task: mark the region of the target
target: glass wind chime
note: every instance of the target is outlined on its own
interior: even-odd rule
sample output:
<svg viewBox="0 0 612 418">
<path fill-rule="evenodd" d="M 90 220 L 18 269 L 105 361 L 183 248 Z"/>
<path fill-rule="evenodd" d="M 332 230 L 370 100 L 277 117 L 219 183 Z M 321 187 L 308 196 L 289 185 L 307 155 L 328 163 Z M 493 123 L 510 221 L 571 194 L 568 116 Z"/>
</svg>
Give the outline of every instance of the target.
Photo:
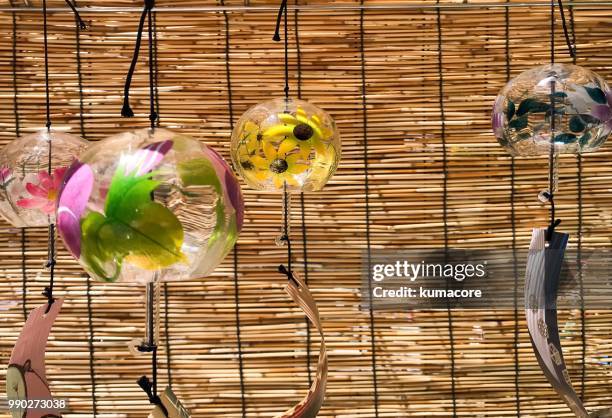
<svg viewBox="0 0 612 418">
<path fill-rule="evenodd" d="M 555 63 L 554 48 L 555 0 L 551 4 L 551 62 L 523 72 L 504 87 L 495 101 L 492 117 L 493 131 L 500 144 L 514 156 L 528 156 L 547 155 L 549 159 L 548 188 L 539 193 L 539 201 L 550 204 L 550 224 L 545 228 L 537 228 L 533 230 L 526 271 L 525 293 L 526 315 L 531 342 L 541 369 L 555 390 L 577 417 L 585 418 L 590 416 L 572 385 L 563 355 L 560 341 L 556 303 L 562 265 L 570 234 L 554 231 L 561 221 L 555 217 L 555 196 L 558 191 L 558 167 L 559 153 L 580 154 L 595 151 L 604 144 L 612 131 L 612 91 L 604 79 L 595 73 L 580 66 Z M 559 6 L 570 54 L 574 57 L 575 48 L 570 41 L 561 0 Z"/>
<path fill-rule="evenodd" d="M 60 416 L 60 411 L 65 408 L 64 403 L 53 399 L 46 377 L 45 366 L 45 355 L 47 340 L 64 301 L 53 296 L 55 268 L 55 240 L 56 206 L 63 176 L 76 155 L 88 145 L 86 140 L 52 128 L 49 74 L 47 8 L 46 1 L 42 0 L 46 119 L 45 127 L 31 134 L 17 138 L 0 150 L 0 214 L 12 225 L 19 228 L 48 226 L 48 260 L 44 267 L 49 273 L 49 284 L 43 293 L 48 302 L 30 312 L 12 351 L 6 377 L 6 389 L 10 412 L 13 417 L 51 418 Z M 77 20 L 82 29 L 87 28 L 71 3 L 66 1 L 75 12 Z"/>
<path fill-rule="evenodd" d="M 292 269 L 292 259 L 290 233 L 290 204 L 291 192 L 320 191 L 336 170 L 340 157 L 340 138 L 333 119 L 323 110 L 310 103 L 289 97 L 289 79 L 287 13 L 287 1 L 283 0 L 280 7 L 273 41 L 280 41 L 280 24 L 284 20 L 284 36 L 285 80 L 284 97 L 271 100 L 253 106 L 242 115 L 232 133 L 231 154 L 235 168 L 248 185 L 257 190 L 283 193 L 282 232 L 276 241 L 278 246 L 287 246 L 287 266 L 279 265 L 279 272 L 287 276 L 288 282 L 285 290 L 296 304 L 303 310 L 320 335 L 321 343 L 316 376 L 306 397 L 296 406 L 278 416 L 282 418 L 294 417 L 315 418 L 323 403 L 327 378 L 327 357 L 325 343 L 317 306 L 307 286 Z"/>
<path fill-rule="evenodd" d="M 233 248 L 243 225 L 243 200 L 238 181 L 230 167 L 215 150 L 190 137 L 158 127 L 155 94 L 153 15 L 154 0 L 146 0 L 140 19 L 134 54 L 126 80 L 122 116 L 129 117 L 135 116 L 129 104 L 130 85 L 138 58 L 145 21 L 148 25 L 150 128 L 126 132 L 105 139 L 88 148 L 68 170 L 59 194 L 58 209 L 58 229 L 67 248 L 93 278 L 106 283 L 120 282 L 146 284 L 146 324 L 144 340 L 132 343 L 131 351 L 152 353 L 152 379 L 144 376 L 137 382 L 155 406 L 150 417 L 190 417 L 168 386 L 159 396 L 157 392 L 157 352 L 159 336 L 159 299 L 161 282 L 196 279 L 209 275 Z"/>
</svg>

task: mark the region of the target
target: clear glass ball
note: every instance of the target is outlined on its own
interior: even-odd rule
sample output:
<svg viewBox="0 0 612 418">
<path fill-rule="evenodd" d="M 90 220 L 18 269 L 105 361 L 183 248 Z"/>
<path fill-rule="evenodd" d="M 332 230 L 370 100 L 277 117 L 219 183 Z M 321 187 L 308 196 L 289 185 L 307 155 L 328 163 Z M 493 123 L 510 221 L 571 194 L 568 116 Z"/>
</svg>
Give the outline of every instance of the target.
<svg viewBox="0 0 612 418">
<path fill-rule="evenodd" d="M 604 79 L 592 71 L 579 66 L 564 64 L 547 64 L 526 71 L 510 81 L 502 90 L 495 101 L 492 116 L 493 131 L 498 141 L 513 155 L 527 156 L 534 155 L 549 155 L 551 148 L 551 138 L 554 145 L 554 151 L 560 153 L 572 153 L 576 154 L 595 151 L 603 145 L 612 131 L 612 92 Z"/>
<path fill-rule="evenodd" d="M 233 247 L 243 224 L 243 200 L 238 181 L 225 160 L 211 148 L 192 138 L 164 129 L 143 129 L 113 136 L 96 143 L 86 150 L 68 170 L 60 193 L 57 214 L 57 227 L 65 245 L 91 276 L 100 281 L 145 283 L 156 279 L 162 281 L 185 280 L 207 276 L 213 271 Z"/>
<path fill-rule="evenodd" d="M 9 143 L 0 150 L 0 214 L 12 225 L 16 227 L 43 227 L 55 222 L 55 212 L 58 193 L 64 174 L 77 155 L 88 146 L 88 142 L 81 138 L 66 133 L 45 129 L 17 138 Z M 51 150 L 51 174 L 49 174 L 49 154 Z"/>
<path fill-rule="evenodd" d="M 302 100 L 279 98 L 255 105 L 243 114 L 232 133 L 231 152 L 232 159 L 237 171 L 249 186 L 257 190 L 282 191 L 286 185 L 288 191 L 316 191 L 322 189 L 334 173 L 340 160 L 341 150 L 340 138 L 334 120 L 322 109 Z"/>
</svg>

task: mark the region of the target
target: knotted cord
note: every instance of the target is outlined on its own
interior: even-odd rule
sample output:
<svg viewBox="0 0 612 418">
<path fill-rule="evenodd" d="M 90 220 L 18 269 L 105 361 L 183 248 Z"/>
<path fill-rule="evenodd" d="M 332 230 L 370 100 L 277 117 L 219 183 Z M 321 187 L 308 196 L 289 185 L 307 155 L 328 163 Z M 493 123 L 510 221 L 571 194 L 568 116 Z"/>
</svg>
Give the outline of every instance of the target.
<svg viewBox="0 0 612 418">
<path fill-rule="evenodd" d="M 275 32 L 272 39 L 276 42 L 280 42 L 280 30 L 281 18 L 283 18 L 284 52 L 284 80 L 285 84 L 284 89 L 286 107 L 288 105 L 290 88 L 289 83 L 289 58 L 288 51 L 289 47 L 288 38 L 288 17 L 287 0 L 282 0 L 277 17 Z M 290 195 L 286 181 L 283 184 L 283 230 L 279 240 L 287 245 L 287 268 L 292 271 L 292 249 L 290 235 Z"/>
<path fill-rule="evenodd" d="M 124 86 L 124 100 L 121 115 L 125 117 L 135 116 L 129 102 L 129 96 L 132 79 L 139 56 L 145 21 L 147 21 L 148 37 L 149 103 L 149 117 L 151 130 L 155 129 L 158 118 L 157 111 L 158 100 L 157 95 L 157 84 L 156 53 L 157 49 L 156 42 L 156 28 L 154 24 L 153 9 L 155 5 L 155 0 L 144 0 L 144 6 L 140 17 L 134 51 Z M 138 381 L 139 386 L 145 391 L 151 404 L 158 405 L 164 414 L 168 417 L 168 412 L 162 404 L 157 392 L 158 368 L 158 347 L 155 338 L 155 318 L 157 309 L 155 305 L 159 303 L 159 287 L 158 278 L 154 278 L 154 282 L 147 284 L 147 326 L 149 339 L 138 347 L 139 352 L 151 352 L 152 378 L 142 376 Z"/>
<path fill-rule="evenodd" d="M 43 0 L 43 29 L 44 53 L 45 96 L 46 118 L 46 125 L 48 137 L 48 175 L 52 176 L 52 144 L 50 132 L 51 126 L 50 92 L 49 81 L 48 36 L 47 9 L 47 5 L 46 0 Z M 45 314 L 48 313 L 55 300 L 53 296 L 54 278 L 55 266 L 56 262 L 55 257 L 55 227 L 53 223 L 49 221 L 48 234 L 48 260 L 45 267 L 49 269 L 49 285 L 43 290 L 43 295 L 47 297 L 48 302 Z"/>
</svg>

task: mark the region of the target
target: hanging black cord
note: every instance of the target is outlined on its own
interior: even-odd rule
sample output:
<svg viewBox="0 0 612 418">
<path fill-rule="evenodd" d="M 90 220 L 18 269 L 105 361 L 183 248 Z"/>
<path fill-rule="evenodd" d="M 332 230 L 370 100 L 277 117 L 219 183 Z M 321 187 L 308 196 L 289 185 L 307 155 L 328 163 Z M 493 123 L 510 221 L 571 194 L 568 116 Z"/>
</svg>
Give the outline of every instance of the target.
<svg viewBox="0 0 612 418">
<path fill-rule="evenodd" d="M 443 196 L 442 196 L 444 248 L 445 259 L 447 258 L 449 246 L 448 221 L 448 188 L 446 132 L 444 94 L 443 59 L 443 49 L 442 28 L 441 11 L 439 7 L 436 9 L 437 17 L 438 60 L 439 96 L 439 104 L 441 119 L 442 162 L 443 180 Z M 453 418 L 457 416 L 456 380 L 455 348 L 453 318 L 450 302 L 447 298 L 447 325 L 449 334 L 450 350 L 451 372 L 451 389 Z"/>
<path fill-rule="evenodd" d="M 159 82 L 159 77 L 158 54 L 158 45 L 157 22 L 157 12 L 151 11 L 152 16 L 153 34 L 153 41 L 152 45 L 153 51 L 153 58 L 154 88 L 155 113 L 156 117 L 155 124 L 156 122 L 156 127 L 160 127 L 160 123 Z"/>
<path fill-rule="evenodd" d="M 46 126 L 49 130 L 51 126 L 50 94 L 49 83 L 48 48 L 48 34 L 47 11 L 47 5 L 46 0 L 42 0 L 43 12 L 43 31 L 44 53 L 44 71 L 45 77 L 46 117 Z M 49 165 L 49 171 L 51 168 Z"/>
<path fill-rule="evenodd" d="M 18 89 L 17 62 L 18 57 L 17 56 L 18 35 L 17 26 L 17 16 L 16 12 L 12 12 L 12 29 L 13 33 L 12 40 L 12 59 L 13 93 L 13 109 L 15 117 L 15 133 L 16 137 L 21 136 L 20 117 L 18 95 L 19 90 Z"/>
<path fill-rule="evenodd" d="M 242 418 L 246 418 L 246 399 L 244 373 L 244 363 L 242 347 L 241 328 L 240 301 L 238 265 L 239 267 L 239 245 L 235 243 L 233 253 L 233 269 L 234 291 L 236 334 L 237 353 L 239 370 L 241 405 L 241 414 Z M 233 130 L 234 126 L 233 96 L 230 59 L 230 25 L 229 16 L 226 9 L 223 10 L 225 29 L 225 60 L 226 78 L 228 101 L 228 109 L 230 130 Z M 224 0 L 220 0 L 221 7 L 225 5 Z"/>
<path fill-rule="evenodd" d="M 288 45 L 288 17 L 287 0 L 282 0 L 277 17 L 276 27 L 275 32 L 273 38 L 274 41 L 279 42 L 280 40 L 280 30 L 281 16 L 284 20 L 284 60 L 285 64 L 284 68 L 285 76 L 285 88 L 284 86 L 285 99 L 288 100 L 289 98 L 289 93 L 290 89 L 289 84 L 289 68 Z"/>
<path fill-rule="evenodd" d="M 50 87 L 49 77 L 48 28 L 47 3 L 46 0 L 42 0 L 43 16 L 43 31 L 44 53 L 45 92 L 46 106 L 46 127 L 49 135 L 48 146 L 48 166 L 47 170 L 50 177 L 52 176 L 52 142 L 50 134 L 51 126 Z M 49 270 L 49 285 L 44 290 L 43 295 L 47 297 L 48 304 L 45 312 L 48 313 L 55 300 L 53 296 L 56 259 L 55 240 L 55 225 L 50 221 L 48 231 L 48 260 L 46 266 Z M 81 20 L 76 9 L 69 3 L 78 19 Z"/>
<path fill-rule="evenodd" d="M 153 29 L 152 8 L 154 4 L 154 0 L 147 0 L 146 3 L 151 5 L 148 8 L 148 29 L 149 51 L 149 87 L 150 93 L 149 97 L 150 101 L 150 117 L 149 115 L 151 129 L 154 130 L 156 126 L 157 113 L 156 110 L 156 93 L 157 89 L 156 84 L 156 79 L 154 65 L 154 50 Z"/>
<path fill-rule="evenodd" d="M 165 417 L 169 417 L 168 411 L 157 394 L 156 382 L 149 380 L 146 376 L 142 376 L 137 383 L 141 388 L 147 395 L 151 404 L 158 406 L 163 412 Z M 156 374 L 157 372 L 156 368 L 157 360 L 157 349 L 155 346 L 152 351 L 153 365 L 153 373 Z"/>
<path fill-rule="evenodd" d="M 363 140 L 364 185 L 365 203 L 365 219 L 366 241 L 367 261 L 368 271 L 371 271 L 372 260 L 371 247 L 370 213 L 369 180 L 368 139 L 367 89 L 366 70 L 365 41 L 365 8 L 360 7 L 360 46 L 361 80 L 362 116 Z M 379 399 L 378 382 L 377 363 L 376 334 L 375 330 L 376 326 L 373 308 L 371 298 L 372 292 L 371 281 L 368 279 L 368 297 L 370 300 L 369 307 L 370 348 L 371 354 L 374 412 L 375 418 L 379 418 Z M 364 0 L 361 0 L 360 5 L 364 6 Z"/>
<path fill-rule="evenodd" d="M 565 38 L 570 56 L 571 56 L 575 64 L 576 53 L 575 38 L 573 44 L 570 37 L 568 30 L 563 3 L 562 0 L 558 0 L 563 29 Z"/>
<path fill-rule="evenodd" d="M 76 7 L 76 2 L 75 0 L 74 4 L 69 0 L 65 0 L 66 4 L 71 8 L 73 12 L 80 29 L 84 30 L 88 28 L 86 24 L 82 19 Z"/>
<path fill-rule="evenodd" d="M 136 41 L 131 63 L 129 68 L 124 87 L 124 95 L 123 106 L 120 114 L 124 117 L 133 117 L 134 113 L 130 105 L 129 100 L 130 88 L 132 79 L 138 59 L 144 27 L 145 20 L 148 14 L 149 10 L 153 7 L 154 1 L 150 0 L 145 0 L 145 5 L 140 17 Z"/>
<path fill-rule="evenodd" d="M 513 297 L 514 309 L 514 338 L 513 342 L 514 360 L 514 381 L 515 391 L 516 413 L 517 418 L 521 417 L 521 405 L 519 379 L 520 374 L 519 353 L 519 340 L 520 332 L 518 315 L 519 311 L 518 306 L 519 275 L 518 270 L 517 244 L 516 223 L 516 159 L 511 155 L 511 176 L 510 211 L 512 238 L 513 270 L 514 280 L 514 293 Z M 510 11 L 509 7 L 505 7 L 505 48 L 506 70 L 506 83 L 510 80 L 511 75 L 510 56 Z"/>
</svg>

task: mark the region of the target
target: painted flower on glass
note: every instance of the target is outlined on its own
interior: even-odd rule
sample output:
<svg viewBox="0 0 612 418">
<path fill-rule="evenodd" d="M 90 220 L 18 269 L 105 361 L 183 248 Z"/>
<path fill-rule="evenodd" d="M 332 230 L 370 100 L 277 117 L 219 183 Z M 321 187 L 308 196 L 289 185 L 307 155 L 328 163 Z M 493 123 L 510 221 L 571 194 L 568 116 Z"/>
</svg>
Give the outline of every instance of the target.
<svg viewBox="0 0 612 418">
<path fill-rule="evenodd" d="M 313 147 L 317 153 L 322 154 L 326 152 L 326 141 L 329 134 L 326 133 L 318 116 L 314 115 L 309 118 L 303 108 L 297 107 L 295 114 L 289 113 L 279 113 L 277 116 L 283 123 L 271 127 L 264 131 L 263 136 L 264 140 L 274 140 L 280 138 L 287 138 L 296 139 L 304 158 L 307 158 Z"/>
<path fill-rule="evenodd" d="M 11 181 L 13 179 L 11 169 L 8 167 L 1 167 L 0 170 L 0 187 L 4 188 L 8 186 L 8 185 Z"/>
<path fill-rule="evenodd" d="M 612 90 L 605 91 L 605 101 L 602 97 L 598 102 L 593 108 L 592 115 L 604 123 L 608 131 L 612 132 Z"/>
<path fill-rule="evenodd" d="M 171 139 L 151 144 L 135 152 L 122 155 L 115 170 L 105 198 L 104 211 L 85 211 L 94 185 L 93 171 L 90 166 L 76 161 L 66 177 L 58 206 L 58 229 L 72 254 L 79 258 L 97 278 L 112 282 L 118 279 L 124 261 L 144 270 L 157 270 L 187 260 L 181 249 L 184 237 L 184 231 L 178 219 L 168 208 L 152 199 L 152 195 L 161 183 L 154 178 L 156 170 L 173 145 Z"/>
<path fill-rule="evenodd" d="M 26 189 L 31 197 L 27 198 L 22 198 L 16 202 L 19 207 L 30 209 L 37 209 L 47 214 L 52 214 L 55 210 L 58 194 L 62 180 L 66 171 L 66 167 L 56 168 L 51 174 L 43 170 L 38 173 L 37 178 L 38 184 L 30 183 L 26 183 Z"/>
<path fill-rule="evenodd" d="M 261 142 L 263 139 L 263 135 L 259 126 L 249 120 L 245 125 L 243 137 L 242 138 L 238 150 L 239 163 L 244 170 L 252 170 L 255 168 L 251 160 L 261 146 Z"/>
<path fill-rule="evenodd" d="M 306 171 L 310 167 L 304 161 L 297 140 L 289 138 L 281 140 L 277 147 L 271 141 L 263 141 L 262 148 L 264 156 L 258 155 L 252 156 L 251 161 L 258 170 L 256 175 L 259 180 L 265 180 L 271 178 L 277 188 L 281 188 L 284 183 L 295 186 L 297 182 L 293 176 Z"/>
</svg>

